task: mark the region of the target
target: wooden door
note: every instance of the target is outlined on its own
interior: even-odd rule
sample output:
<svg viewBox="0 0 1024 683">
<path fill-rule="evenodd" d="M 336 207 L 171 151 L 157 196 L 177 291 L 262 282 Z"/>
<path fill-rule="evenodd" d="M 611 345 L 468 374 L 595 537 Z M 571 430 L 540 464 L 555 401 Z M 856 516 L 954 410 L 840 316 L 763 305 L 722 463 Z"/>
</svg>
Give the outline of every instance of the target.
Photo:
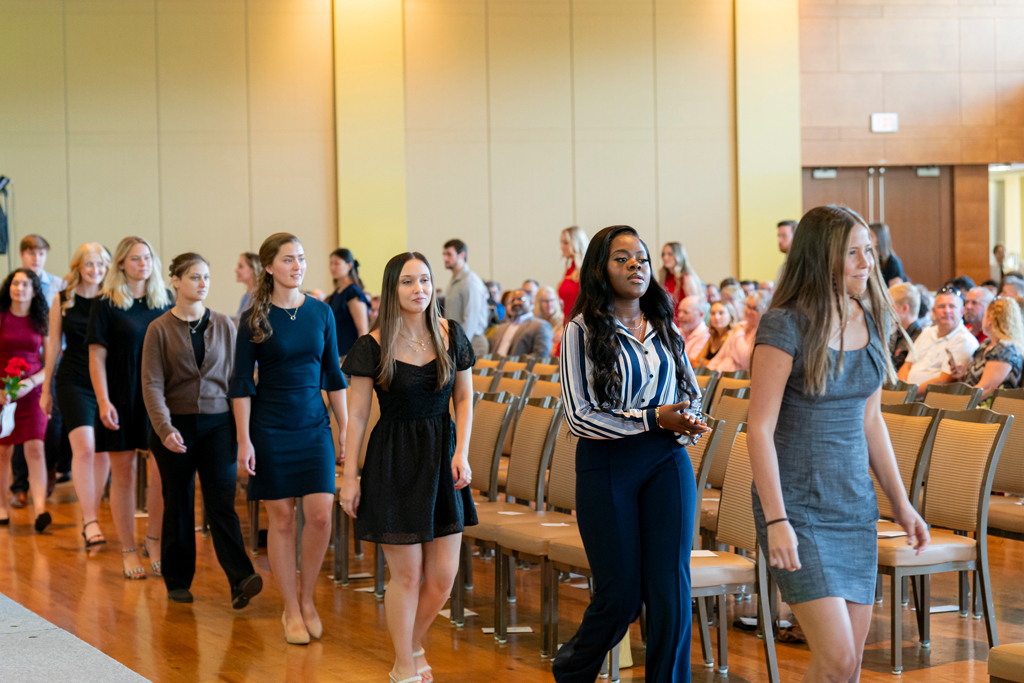
<svg viewBox="0 0 1024 683">
<path fill-rule="evenodd" d="M 813 179 L 813 168 L 803 168 L 803 212 L 805 213 L 812 208 L 832 204 L 842 204 L 856 211 L 867 220 L 869 211 L 869 176 L 867 168 L 835 168 L 837 178 Z"/>
</svg>

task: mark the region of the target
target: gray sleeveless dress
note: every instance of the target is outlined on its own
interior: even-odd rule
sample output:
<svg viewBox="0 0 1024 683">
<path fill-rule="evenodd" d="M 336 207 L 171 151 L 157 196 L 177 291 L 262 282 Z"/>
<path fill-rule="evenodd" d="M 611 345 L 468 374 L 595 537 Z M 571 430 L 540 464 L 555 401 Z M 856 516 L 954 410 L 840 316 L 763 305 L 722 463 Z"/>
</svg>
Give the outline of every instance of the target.
<svg viewBox="0 0 1024 683">
<path fill-rule="evenodd" d="M 864 349 L 844 352 L 844 367 L 841 375 L 833 368 L 823 397 L 804 394 L 804 368 L 800 328 L 801 314 L 785 308 L 766 311 L 759 325 L 755 345 L 766 344 L 781 349 L 794 358 L 792 369 L 782 400 L 774 436 L 786 513 L 798 537 L 801 568 L 795 572 L 769 567 L 786 603 L 801 603 L 825 597 L 839 597 L 854 603 L 873 604 L 877 569 L 877 502 L 870 474 L 864 419 L 866 400 L 881 386 L 885 372 L 885 350 L 866 311 L 870 340 Z M 755 487 L 752 496 L 758 540 L 762 548 L 767 548 L 766 522 Z M 839 353 L 829 350 L 834 364 Z"/>
</svg>

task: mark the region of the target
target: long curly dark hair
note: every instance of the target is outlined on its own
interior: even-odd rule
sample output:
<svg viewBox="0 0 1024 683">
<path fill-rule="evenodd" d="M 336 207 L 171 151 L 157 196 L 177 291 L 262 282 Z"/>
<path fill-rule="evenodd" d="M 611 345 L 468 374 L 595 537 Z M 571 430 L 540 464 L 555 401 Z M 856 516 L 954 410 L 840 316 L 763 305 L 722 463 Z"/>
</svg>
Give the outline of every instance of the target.
<svg viewBox="0 0 1024 683">
<path fill-rule="evenodd" d="M 617 338 L 617 328 L 613 312 L 615 293 L 606 273 L 613 239 L 624 233 L 636 236 L 650 259 L 650 250 L 633 227 L 623 225 L 606 227 L 597 233 L 589 243 L 580 271 L 580 291 L 569 319 L 582 315 L 587 334 L 586 353 L 593 366 L 593 382 L 598 404 L 605 409 L 621 408 L 620 396 L 622 381 L 617 362 L 620 344 Z M 686 386 L 686 365 L 683 339 L 673 325 L 674 313 L 672 299 L 652 274 L 648 288 L 639 301 L 641 311 L 675 361 L 677 387 Z"/>
<path fill-rule="evenodd" d="M 0 315 L 9 312 L 12 305 L 10 290 L 14 277 L 20 273 L 28 277 L 32 284 L 33 290 L 33 295 L 30 305 L 29 318 L 36 331 L 43 336 L 48 335 L 48 327 L 49 307 L 39 278 L 34 271 L 28 268 L 20 268 L 10 272 L 0 287 Z"/>
</svg>

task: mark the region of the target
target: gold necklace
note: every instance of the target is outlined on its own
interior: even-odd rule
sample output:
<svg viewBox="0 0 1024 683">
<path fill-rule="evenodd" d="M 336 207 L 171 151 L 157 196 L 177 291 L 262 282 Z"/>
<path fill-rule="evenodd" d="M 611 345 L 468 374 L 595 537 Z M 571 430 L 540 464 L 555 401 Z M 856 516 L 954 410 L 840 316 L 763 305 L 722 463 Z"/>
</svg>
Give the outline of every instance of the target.
<svg viewBox="0 0 1024 683">
<path fill-rule="evenodd" d="M 620 320 L 620 321 L 627 330 L 631 331 L 635 331 L 640 329 L 643 325 L 645 321 L 645 316 L 641 313 L 640 319 L 638 324 L 634 327 L 630 327 Z"/>
<path fill-rule="evenodd" d="M 406 335 L 400 330 L 398 330 L 399 335 L 409 342 L 412 349 L 416 352 L 425 352 L 426 350 L 428 339 L 417 340 Z"/>
</svg>

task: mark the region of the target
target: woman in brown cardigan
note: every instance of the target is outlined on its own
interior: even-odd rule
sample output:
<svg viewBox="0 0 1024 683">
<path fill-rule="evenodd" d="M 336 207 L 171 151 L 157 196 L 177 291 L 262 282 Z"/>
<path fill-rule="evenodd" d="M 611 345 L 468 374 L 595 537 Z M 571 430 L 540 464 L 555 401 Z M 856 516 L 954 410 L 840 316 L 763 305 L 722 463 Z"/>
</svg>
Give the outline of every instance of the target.
<svg viewBox="0 0 1024 683">
<path fill-rule="evenodd" d="M 143 396 L 152 427 L 148 441 L 161 473 L 165 506 L 162 529 L 163 574 L 170 601 L 190 603 L 194 600 L 189 590 L 194 575 L 196 555 L 194 509 L 195 477 L 198 473 L 217 557 L 229 580 L 234 609 L 242 608 L 262 589 L 262 581 L 248 558 L 234 506 L 237 463 L 235 431 L 227 393 L 232 371 L 236 332 L 228 316 L 208 310 L 203 303 L 209 290 L 209 263 L 195 252 L 177 256 L 170 265 L 171 283 L 177 291 L 176 304 L 149 325 L 143 348 L 142 367 Z"/>
</svg>

